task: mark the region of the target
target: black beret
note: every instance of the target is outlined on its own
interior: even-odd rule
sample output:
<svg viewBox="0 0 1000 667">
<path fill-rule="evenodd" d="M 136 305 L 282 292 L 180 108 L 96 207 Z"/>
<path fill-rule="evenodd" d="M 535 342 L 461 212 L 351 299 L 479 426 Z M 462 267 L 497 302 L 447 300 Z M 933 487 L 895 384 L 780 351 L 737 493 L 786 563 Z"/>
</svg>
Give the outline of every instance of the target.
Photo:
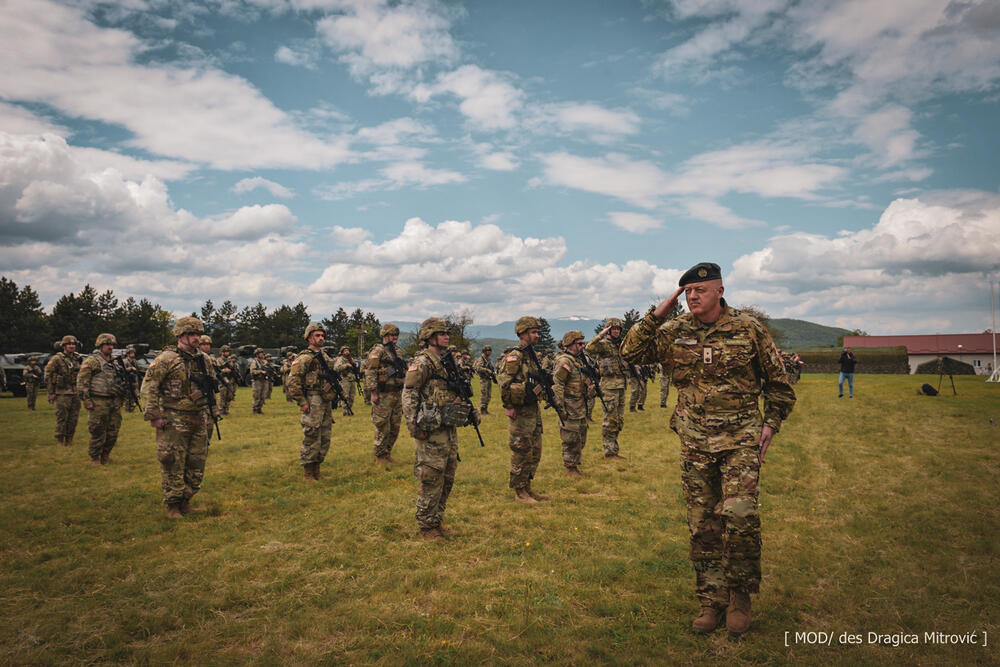
<svg viewBox="0 0 1000 667">
<path fill-rule="evenodd" d="M 682 287 L 693 283 L 697 283 L 722 279 L 720 266 L 714 263 L 704 262 L 696 265 L 691 268 L 682 275 L 679 281 L 679 286 Z"/>
</svg>

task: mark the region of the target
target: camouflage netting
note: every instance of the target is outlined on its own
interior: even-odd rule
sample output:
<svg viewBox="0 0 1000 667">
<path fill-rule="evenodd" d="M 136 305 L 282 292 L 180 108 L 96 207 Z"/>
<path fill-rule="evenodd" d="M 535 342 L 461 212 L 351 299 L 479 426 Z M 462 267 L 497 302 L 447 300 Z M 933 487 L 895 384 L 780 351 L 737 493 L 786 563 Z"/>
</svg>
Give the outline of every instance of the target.
<svg viewBox="0 0 1000 667">
<path fill-rule="evenodd" d="M 939 374 L 941 373 L 953 375 L 975 375 L 975 370 L 972 365 L 947 357 L 943 357 L 940 361 L 940 368 L 938 359 L 928 361 L 919 365 L 916 370 L 916 374 Z"/>
<path fill-rule="evenodd" d="M 909 374 L 909 362 L 905 346 L 870 348 L 851 348 L 858 361 L 855 372 L 859 374 Z M 803 369 L 803 373 L 839 373 L 840 369 L 839 360 L 843 348 L 808 348 L 800 350 L 795 350 L 806 364 Z"/>
</svg>

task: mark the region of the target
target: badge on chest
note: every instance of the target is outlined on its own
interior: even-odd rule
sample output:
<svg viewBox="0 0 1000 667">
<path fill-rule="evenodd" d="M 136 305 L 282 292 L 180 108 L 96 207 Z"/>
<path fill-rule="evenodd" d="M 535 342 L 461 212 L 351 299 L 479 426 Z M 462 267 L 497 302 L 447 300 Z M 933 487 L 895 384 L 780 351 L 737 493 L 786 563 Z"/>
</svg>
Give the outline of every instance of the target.
<svg viewBox="0 0 1000 667">
<path fill-rule="evenodd" d="M 713 348 L 709 346 L 703 346 L 703 364 L 708 365 L 713 364 Z"/>
</svg>

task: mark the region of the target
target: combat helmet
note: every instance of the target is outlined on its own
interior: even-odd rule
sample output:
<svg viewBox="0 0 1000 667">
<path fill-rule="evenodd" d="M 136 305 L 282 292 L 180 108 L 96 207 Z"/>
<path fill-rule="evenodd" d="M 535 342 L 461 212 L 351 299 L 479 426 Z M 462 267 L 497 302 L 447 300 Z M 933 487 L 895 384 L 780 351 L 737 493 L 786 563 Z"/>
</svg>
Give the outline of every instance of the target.
<svg viewBox="0 0 1000 667">
<path fill-rule="evenodd" d="M 199 345 L 206 344 L 206 343 L 210 345 L 212 344 L 212 340 L 210 336 L 206 335 L 202 335 L 199 341 Z"/>
<path fill-rule="evenodd" d="M 384 337 L 388 335 L 399 335 L 400 331 L 399 327 L 392 323 L 386 323 L 381 327 L 380 332 L 380 336 Z"/>
<path fill-rule="evenodd" d="M 97 336 L 96 340 L 95 347 L 100 348 L 102 345 L 107 344 L 116 345 L 117 343 L 116 339 L 114 335 L 109 333 L 102 333 Z"/>
<path fill-rule="evenodd" d="M 567 348 L 578 340 L 582 340 L 585 337 L 582 331 L 576 330 L 572 330 L 567 332 L 566 332 L 562 338 L 560 343 L 563 348 Z"/>
<path fill-rule="evenodd" d="M 60 348 L 64 347 L 68 344 L 74 344 L 79 346 L 79 342 L 74 335 L 65 335 L 61 340 L 59 344 Z"/>
<path fill-rule="evenodd" d="M 607 328 L 616 327 L 624 329 L 624 324 L 621 319 L 615 317 L 607 318 L 605 325 Z"/>
<path fill-rule="evenodd" d="M 343 354 L 345 351 L 349 353 L 350 353 L 350 349 L 349 346 L 345 345 L 340 348 L 339 353 L 339 354 Z"/>
<path fill-rule="evenodd" d="M 179 337 L 183 335 L 192 333 L 205 334 L 204 326 L 201 320 L 193 316 L 187 316 L 178 319 L 173 328 L 172 332 L 175 337 Z"/>
<path fill-rule="evenodd" d="M 483 352 L 490 353 L 492 352 L 492 347 L 489 345 L 487 345 L 482 348 L 482 350 Z"/>
<path fill-rule="evenodd" d="M 518 336 L 531 329 L 536 329 L 540 328 L 540 323 L 537 318 L 530 316 L 522 316 L 517 321 L 515 325 L 515 332 Z"/>
<path fill-rule="evenodd" d="M 321 324 L 317 323 L 311 323 L 305 328 L 304 338 L 307 342 L 311 334 L 316 331 L 321 331 L 325 333 L 325 329 Z"/>
<path fill-rule="evenodd" d="M 264 354 L 264 350 L 262 348 L 258 347 L 254 349 L 254 356 L 261 355 L 259 354 Z"/>
<path fill-rule="evenodd" d="M 419 334 L 420 341 L 428 341 L 434 334 L 441 333 L 449 333 L 447 322 L 444 319 L 432 317 L 427 319 L 421 323 Z"/>
<path fill-rule="evenodd" d="M 231 351 L 230 345 L 226 344 L 225 344 L 221 346 L 220 351 L 221 352 L 227 352 Z"/>
</svg>

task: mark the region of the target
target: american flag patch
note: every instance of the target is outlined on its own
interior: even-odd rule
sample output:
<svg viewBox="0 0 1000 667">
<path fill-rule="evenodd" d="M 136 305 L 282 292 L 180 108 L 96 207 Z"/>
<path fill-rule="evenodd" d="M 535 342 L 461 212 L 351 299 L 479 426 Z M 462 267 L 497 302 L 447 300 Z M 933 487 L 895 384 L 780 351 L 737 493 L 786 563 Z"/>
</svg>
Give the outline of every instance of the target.
<svg viewBox="0 0 1000 667">
<path fill-rule="evenodd" d="M 513 362 L 518 361 L 518 357 L 516 356 L 509 356 L 507 359 L 508 362 Z"/>
<path fill-rule="evenodd" d="M 417 364 L 413 363 L 415 364 L 411 364 L 408 368 L 408 371 L 413 371 L 417 370 Z"/>
</svg>

